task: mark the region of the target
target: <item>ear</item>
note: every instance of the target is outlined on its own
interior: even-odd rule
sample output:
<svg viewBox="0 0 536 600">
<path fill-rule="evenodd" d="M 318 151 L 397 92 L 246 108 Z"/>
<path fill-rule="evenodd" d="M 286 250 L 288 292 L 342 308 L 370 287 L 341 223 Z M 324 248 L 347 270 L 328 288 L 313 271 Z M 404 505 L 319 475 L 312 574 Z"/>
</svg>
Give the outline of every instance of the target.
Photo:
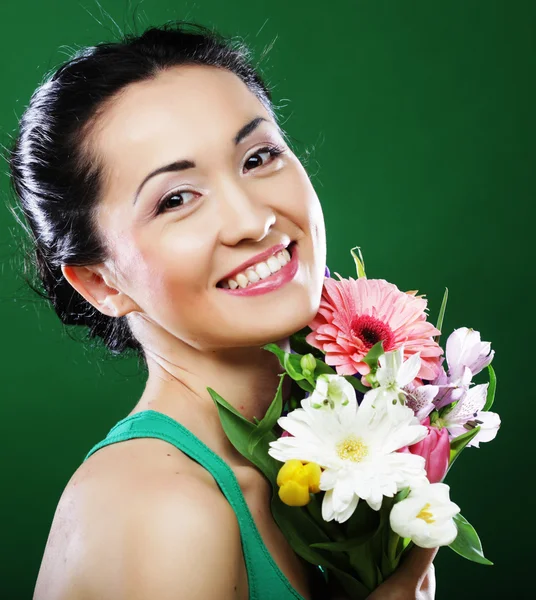
<svg viewBox="0 0 536 600">
<path fill-rule="evenodd" d="M 91 304 L 101 312 L 106 315 L 116 317 L 122 316 L 133 311 L 141 311 L 140 307 L 127 295 L 115 287 L 106 267 L 103 262 L 101 265 L 81 266 L 62 265 L 61 269 L 64 276 L 74 289 L 79 293 Z"/>
</svg>

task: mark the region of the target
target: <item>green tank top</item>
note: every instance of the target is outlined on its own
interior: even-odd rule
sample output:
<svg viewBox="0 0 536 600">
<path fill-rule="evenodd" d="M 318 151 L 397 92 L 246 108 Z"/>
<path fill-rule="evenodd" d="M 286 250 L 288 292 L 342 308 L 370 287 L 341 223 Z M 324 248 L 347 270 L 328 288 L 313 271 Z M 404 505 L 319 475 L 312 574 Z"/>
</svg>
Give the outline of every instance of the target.
<svg viewBox="0 0 536 600">
<path fill-rule="evenodd" d="M 243 552 L 247 573 L 250 600 L 304 600 L 302 596 L 297 592 L 275 562 L 264 543 L 255 523 L 234 473 L 227 463 L 184 426 L 167 415 L 153 410 L 145 410 L 123 418 L 112 427 L 105 438 L 94 446 L 84 458 L 84 462 L 95 452 L 106 445 L 134 438 L 153 437 L 161 439 L 174 445 L 209 471 L 212 475 L 235 512 L 239 526 Z M 315 594 L 323 594 L 317 598 L 327 598 L 321 591 L 325 581 L 319 571 L 313 570 L 312 575 L 315 579 L 312 589 Z"/>
</svg>

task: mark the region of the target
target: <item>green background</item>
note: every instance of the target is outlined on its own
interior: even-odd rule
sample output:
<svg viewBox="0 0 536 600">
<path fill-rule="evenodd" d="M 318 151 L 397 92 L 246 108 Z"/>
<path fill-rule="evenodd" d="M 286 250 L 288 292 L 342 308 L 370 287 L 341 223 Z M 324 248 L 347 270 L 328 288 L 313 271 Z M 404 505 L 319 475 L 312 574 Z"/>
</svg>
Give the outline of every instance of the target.
<svg viewBox="0 0 536 600">
<path fill-rule="evenodd" d="M 533 217 L 536 105 L 536 3 L 511 0 L 390 1 L 332 0 L 328 3 L 301 0 L 184 2 L 177 0 L 79 2 L 3 0 L 0 5 L 0 143 L 9 145 L 24 107 L 45 74 L 78 47 L 116 38 L 117 34 L 174 19 L 188 19 L 218 28 L 223 34 L 242 36 L 258 60 L 269 47 L 260 67 L 272 89 L 282 122 L 302 158 L 324 207 L 328 239 L 328 266 L 343 275 L 355 275 L 349 247 L 362 246 L 369 278 L 385 278 L 405 290 L 416 289 L 428 296 L 431 320 L 435 321 L 445 286 L 450 292 L 443 332 L 462 326 L 475 327 L 497 352 L 494 362 L 499 381 L 495 407 L 504 425 L 494 441 L 466 451 L 448 477 L 452 498 L 481 535 L 485 553 L 496 565 L 490 568 L 465 561 L 444 547 L 436 559 L 438 599 L 528 597 L 532 565 L 529 556 L 534 535 L 531 456 L 533 391 L 529 344 L 534 337 L 532 288 L 534 231 Z M 87 452 L 136 403 L 145 383 L 135 358 L 114 358 L 82 341 L 85 330 L 65 330 L 53 312 L 27 289 L 21 277 L 22 233 L 4 204 L 9 201 L 7 166 L 3 161 L 0 176 L 0 329 L 2 537 L 1 588 L 6 598 L 30 598 L 54 512 L 64 486 Z"/>
</svg>

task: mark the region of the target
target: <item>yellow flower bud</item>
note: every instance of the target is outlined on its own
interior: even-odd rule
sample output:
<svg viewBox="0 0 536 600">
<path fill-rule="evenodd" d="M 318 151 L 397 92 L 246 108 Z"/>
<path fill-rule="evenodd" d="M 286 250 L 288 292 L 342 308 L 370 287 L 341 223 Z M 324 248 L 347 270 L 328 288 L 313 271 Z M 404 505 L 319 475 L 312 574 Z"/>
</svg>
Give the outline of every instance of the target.
<svg viewBox="0 0 536 600">
<path fill-rule="evenodd" d="M 296 473 L 302 466 L 302 461 L 295 459 L 291 459 L 293 460 L 286 461 L 279 471 L 277 477 L 277 485 L 281 486 L 288 481 L 292 479 Z"/>
<path fill-rule="evenodd" d="M 320 492 L 320 486 L 319 488 L 320 479 L 322 472 L 320 467 L 317 463 L 312 462 L 305 464 L 304 469 L 307 475 L 309 486 L 309 492 L 316 493 Z"/>
<path fill-rule="evenodd" d="M 279 492 L 279 496 L 284 503 L 293 506 L 304 506 L 309 502 L 310 498 L 309 493 L 319 493 L 320 476 L 322 472 L 320 467 L 317 463 L 311 462 L 304 464 L 301 460 L 293 459 L 286 462 L 280 470 L 277 477 L 277 483 L 280 487 Z"/>
<path fill-rule="evenodd" d="M 310 495 L 308 487 L 300 484 L 292 480 L 290 480 L 282 485 L 279 489 L 279 497 L 284 503 L 290 506 L 304 506 L 310 502 Z"/>
</svg>

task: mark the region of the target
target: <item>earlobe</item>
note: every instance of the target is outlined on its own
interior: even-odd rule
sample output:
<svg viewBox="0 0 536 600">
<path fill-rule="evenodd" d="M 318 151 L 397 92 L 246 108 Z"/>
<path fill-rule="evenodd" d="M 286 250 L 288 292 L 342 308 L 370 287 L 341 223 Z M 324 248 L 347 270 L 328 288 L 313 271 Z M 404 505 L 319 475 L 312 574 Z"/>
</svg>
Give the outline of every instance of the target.
<svg viewBox="0 0 536 600">
<path fill-rule="evenodd" d="M 104 273 L 98 266 L 82 266 L 62 265 L 61 269 L 65 278 L 77 292 L 81 294 L 86 300 L 101 312 L 106 315 L 116 317 L 122 316 L 133 311 L 140 310 L 137 304 L 128 296 L 113 286 Z"/>
</svg>

